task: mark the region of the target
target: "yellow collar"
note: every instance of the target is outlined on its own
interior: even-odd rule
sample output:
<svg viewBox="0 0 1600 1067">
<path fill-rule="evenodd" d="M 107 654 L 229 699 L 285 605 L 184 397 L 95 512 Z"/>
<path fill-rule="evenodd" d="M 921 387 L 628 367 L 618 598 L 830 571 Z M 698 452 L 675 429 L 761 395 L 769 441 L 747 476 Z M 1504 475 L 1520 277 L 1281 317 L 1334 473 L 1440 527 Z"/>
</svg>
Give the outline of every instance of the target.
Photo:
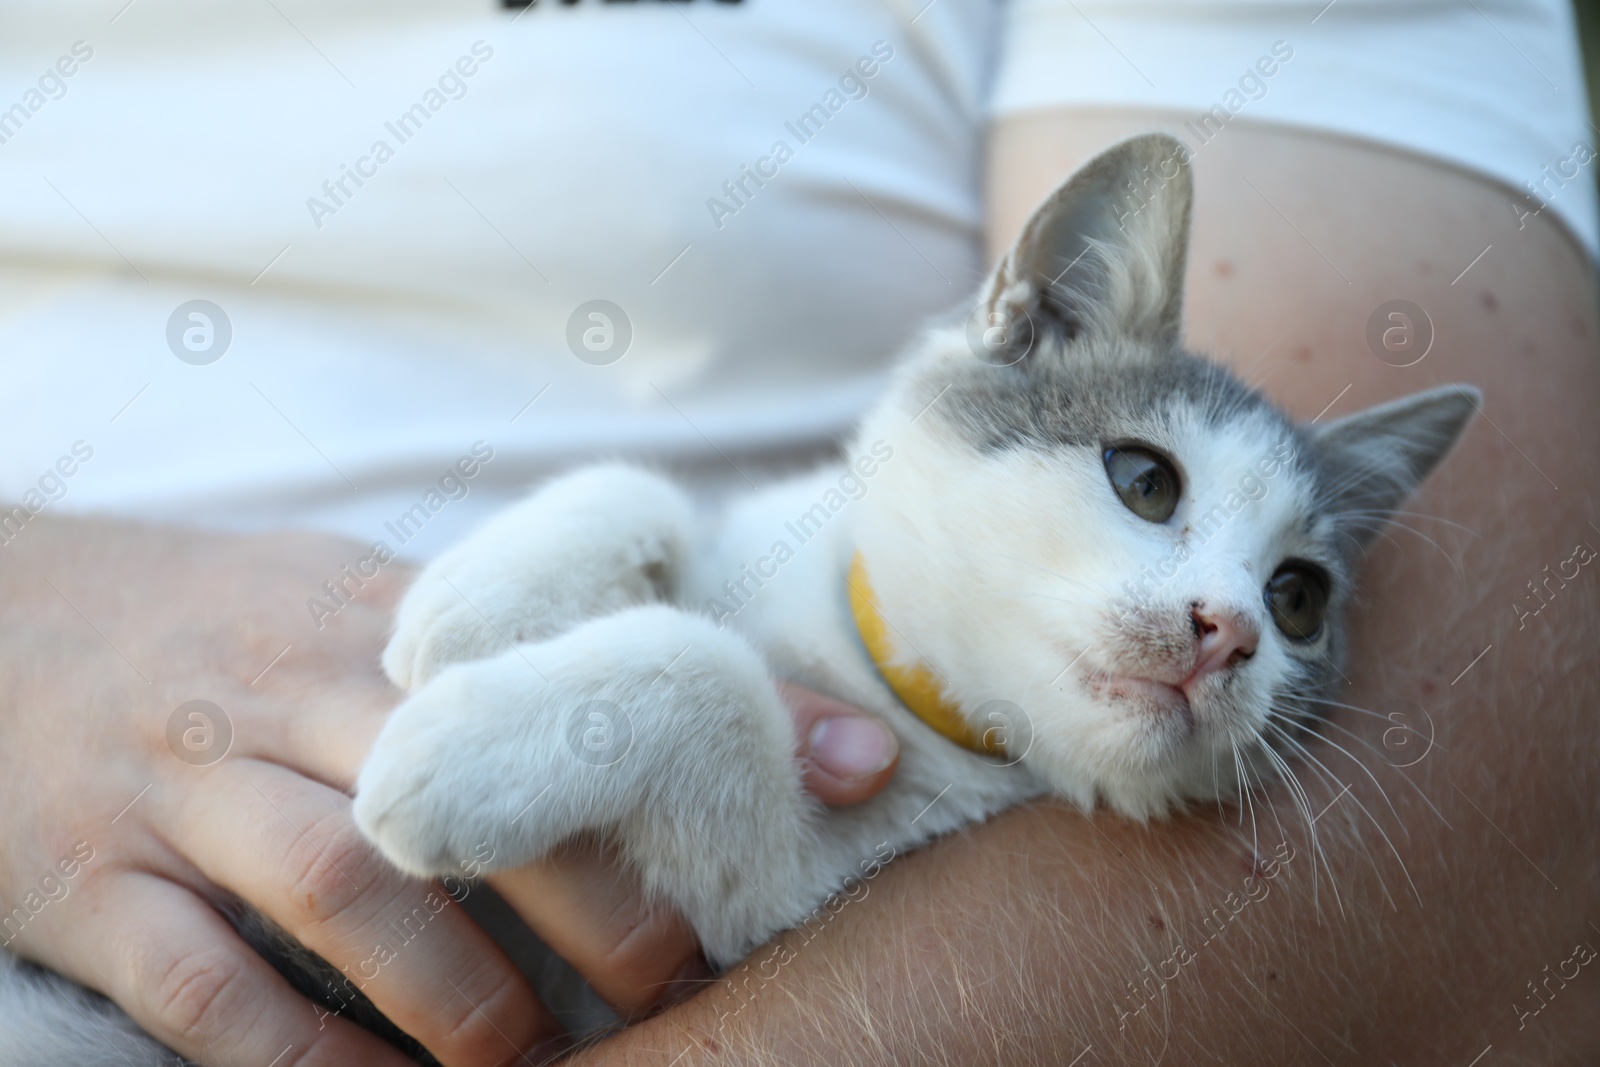
<svg viewBox="0 0 1600 1067">
<path fill-rule="evenodd" d="M 978 735 L 963 717 L 958 706 L 944 696 L 933 672 L 921 663 L 906 667 L 893 664 L 894 649 L 889 637 L 889 626 L 878 608 L 862 556 L 858 551 L 852 560 L 847 579 L 850 605 L 862 641 L 882 677 L 904 705 L 928 726 L 947 739 L 977 754 L 1005 758 L 1004 748 L 985 735 Z"/>
</svg>

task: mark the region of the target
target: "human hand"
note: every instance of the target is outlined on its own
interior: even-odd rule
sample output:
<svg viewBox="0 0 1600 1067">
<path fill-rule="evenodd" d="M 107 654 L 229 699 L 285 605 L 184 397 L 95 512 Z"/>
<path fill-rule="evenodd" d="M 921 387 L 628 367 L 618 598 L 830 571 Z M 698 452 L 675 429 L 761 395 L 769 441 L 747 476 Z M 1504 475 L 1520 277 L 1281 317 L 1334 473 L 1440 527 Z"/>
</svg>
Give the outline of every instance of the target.
<svg viewBox="0 0 1600 1067">
<path fill-rule="evenodd" d="M 0 780 L 0 803 L 14 820 L 0 836 L 0 901 L 13 908 L 68 856 L 78 860 L 60 895 L 7 935 L 9 948 L 108 995 L 153 1035 L 184 1055 L 208 1064 L 248 1060 L 288 1067 L 327 1063 L 400 1064 L 406 1060 L 374 1037 L 304 999 L 244 944 L 214 909 L 230 893 L 246 900 L 354 980 L 375 1005 L 449 1067 L 504 1063 L 557 1046 L 560 1030 L 502 951 L 458 908 L 442 907 L 426 927 L 433 933 L 373 967 L 374 946 L 392 941 L 389 923 L 422 907 L 431 889 L 390 869 L 354 829 L 347 793 L 366 751 L 398 697 L 376 668 L 393 604 L 407 575 L 392 563 L 318 629 L 305 603 L 361 551 L 336 539 L 302 535 L 241 538 L 118 523 L 32 523 L 0 559 L 0 739 L 9 770 Z M 688 924 L 666 909 L 645 907 L 639 889 L 602 854 L 575 849 L 493 880 L 502 897 L 622 1013 L 630 1016 L 679 996 L 704 974 Z M 898 748 L 885 727 L 825 697 L 790 689 L 808 785 L 825 803 L 852 803 L 873 795 L 892 777 Z M 199 721 L 174 711 L 190 699 L 212 702 Z"/>
</svg>

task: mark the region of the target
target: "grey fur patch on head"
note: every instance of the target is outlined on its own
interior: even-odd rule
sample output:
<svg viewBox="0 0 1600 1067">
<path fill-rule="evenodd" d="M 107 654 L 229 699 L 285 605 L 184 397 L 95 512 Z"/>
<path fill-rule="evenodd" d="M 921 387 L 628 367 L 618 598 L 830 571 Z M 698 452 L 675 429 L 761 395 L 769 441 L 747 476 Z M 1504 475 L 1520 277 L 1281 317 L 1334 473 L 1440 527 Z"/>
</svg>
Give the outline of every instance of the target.
<svg viewBox="0 0 1600 1067">
<path fill-rule="evenodd" d="M 1219 364 L 1176 350 L 1159 355 L 1135 343 L 1089 339 L 1073 342 L 1059 336 L 1038 338 L 1035 352 L 1012 367 L 994 367 L 975 360 L 940 369 L 942 377 L 929 374 L 918 387 L 930 395 L 948 387 L 948 401 L 934 407 L 938 417 L 981 451 L 1026 448 L 1046 450 L 1072 445 L 1094 447 L 1135 436 L 1141 428 L 1171 420 L 1182 407 L 1213 426 L 1247 417 L 1263 417 L 1282 426 L 1282 437 L 1293 434 L 1291 422 L 1260 394 L 1248 388 Z"/>
</svg>

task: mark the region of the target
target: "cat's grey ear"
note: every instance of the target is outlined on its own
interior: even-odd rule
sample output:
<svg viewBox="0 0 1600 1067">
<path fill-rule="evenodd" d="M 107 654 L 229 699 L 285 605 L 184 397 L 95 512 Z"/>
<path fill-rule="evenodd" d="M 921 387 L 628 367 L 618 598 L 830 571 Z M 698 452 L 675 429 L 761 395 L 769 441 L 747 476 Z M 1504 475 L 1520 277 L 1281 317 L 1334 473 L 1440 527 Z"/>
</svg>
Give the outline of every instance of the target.
<svg viewBox="0 0 1600 1067">
<path fill-rule="evenodd" d="M 1171 135 L 1152 133 L 1128 139 L 1102 152 L 1073 174 L 1035 210 L 997 270 L 987 293 L 989 324 L 1021 325 L 1036 331 L 1064 331 L 1068 339 L 1084 336 L 1124 337 L 1163 349 L 1175 349 L 1179 338 L 1192 190 L 1188 148 Z"/>
<path fill-rule="evenodd" d="M 1351 514 L 1350 528 L 1364 546 L 1388 515 L 1418 486 L 1451 449 L 1481 405 L 1481 393 L 1470 385 L 1446 385 L 1388 402 L 1325 425 L 1307 428 L 1310 439 L 1322 461 L 1324 505 L 1332 512 Z"/>
</svg>

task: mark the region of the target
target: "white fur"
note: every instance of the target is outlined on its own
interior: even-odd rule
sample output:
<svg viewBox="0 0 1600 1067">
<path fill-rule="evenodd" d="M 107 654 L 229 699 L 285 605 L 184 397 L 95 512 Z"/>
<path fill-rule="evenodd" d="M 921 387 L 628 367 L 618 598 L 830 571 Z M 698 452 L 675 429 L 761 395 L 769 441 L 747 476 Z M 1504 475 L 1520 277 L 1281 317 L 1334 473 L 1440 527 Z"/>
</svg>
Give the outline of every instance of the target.
<svg viewBox="0 0 1600 1067">
<path fill-rule="evenodd" d="M 626 466 L 605 466 L 554 481 L 533 498 L 492 519 L 467 542 L 441 555 L 428 567 L 428 580 L 413 585 L 398 612 L 402 621 L 382 658 L 385 671 L 401 689 L 415 689 L 448 663 L 478 658 L 512 644 L 559 633 L 575 622 L 658 598 L 660 586 L 672 583 L 692 535 L 692 510 L 682 494 L 662 481 Z M 562 574 L 563 581 L 549 582 L 550 574 Z M 472 589 L 465 599 L 457 590 Z"/>
<path fill-rule="evenodd" d="M 173 1067 L 183 1061 L 141 1031 L 132 1020 L 107 1000 L 94 996 L 63 977 L 29 971 L 11 955 L 0 950 L 0 1064 L 4 1067 Z"/>
</svg>

